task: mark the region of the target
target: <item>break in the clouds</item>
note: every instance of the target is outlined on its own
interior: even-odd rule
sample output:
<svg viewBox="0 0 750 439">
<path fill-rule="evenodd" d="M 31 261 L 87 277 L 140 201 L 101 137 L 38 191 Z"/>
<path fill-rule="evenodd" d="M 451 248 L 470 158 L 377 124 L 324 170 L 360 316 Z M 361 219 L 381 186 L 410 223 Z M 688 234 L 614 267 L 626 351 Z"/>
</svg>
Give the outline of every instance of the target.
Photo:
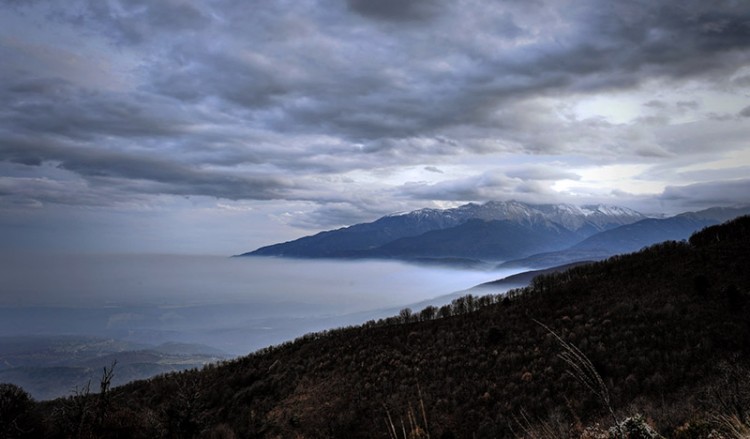
<svg viewBox="0 0 750 439">
<path fill-rule="evenodd" d="M 81 234 L 115 217 L 126 231 L 129 214 L 136 225 L 146 212 L 157 212 L 170 223 L 153 220 L 150 226 L 174 228 L 174 217 L 201 218 L 243 238 L 213 248 L 211 231 L 186 226 L 179 236 L 221 252 L 233 253 L 307 231 L 371 219 L 388 212 L 492 199 L 583 202 L 597 201 L 672 212 L 685 208 L 749 202 L 750 148 L 750 6 L 747 2 L 680 0 L 649 2 L 539 0 L 531 1 L 412 1 L 312 0 L 270 2 L 175 0 L 158 1 L 69 0 L 0 1 L 0 206 L 4 234 L 38 233 L 61 221 Z"/>
</svg>

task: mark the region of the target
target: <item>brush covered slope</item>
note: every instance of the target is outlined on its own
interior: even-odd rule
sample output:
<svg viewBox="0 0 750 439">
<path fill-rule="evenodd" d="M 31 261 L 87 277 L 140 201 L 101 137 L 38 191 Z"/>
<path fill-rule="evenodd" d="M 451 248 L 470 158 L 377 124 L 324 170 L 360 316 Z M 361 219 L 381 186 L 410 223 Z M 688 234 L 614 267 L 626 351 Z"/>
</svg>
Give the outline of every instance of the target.
<svg viewBox="0 0 750 439">
<path fill-rule="evenodd" d="M 48 437 L 230 437 L 380 438 L 409 436 L 441 438 L 554 437 L 607 437 L 606 427 L 622 421 L 623 427 L 652 428 L 667 437 L 696 438 L 734 428 L 747 428 L 750 391 L 748 360 L 750 345 L 750 218 L 744 217 L 724 225 L 711 227 L 692 236 L 689 242 L 666 242 L 634 253 L 536 278 L 529 287 L 513 291 L 507 296 L 463 297 L 440 309 L 430 308 L 415 313 L 405 310 L 392 319 L 310 335 L 223 364 L 132 383 L 100 395 L 52 401 L 34 406 L 35 431 Z M 606 400 L 579 383 L 576 371 L 560 357 L 568 343 L 577 347 L 592 363 L 608 396 Z M 639 412 L 643 417 L 627 417 Z"/>
</svg>

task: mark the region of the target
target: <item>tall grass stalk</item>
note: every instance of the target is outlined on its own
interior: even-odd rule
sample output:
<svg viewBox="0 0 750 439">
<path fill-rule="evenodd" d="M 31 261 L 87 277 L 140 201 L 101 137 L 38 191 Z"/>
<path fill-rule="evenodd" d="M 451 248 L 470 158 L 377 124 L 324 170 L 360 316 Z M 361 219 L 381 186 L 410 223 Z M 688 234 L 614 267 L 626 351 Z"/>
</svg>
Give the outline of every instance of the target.
<svg viewBox="0 0 750 439">
<path fill-rule="evenodd" d="M 390 439 L 430 439 L 426 412 L 421 390 L 418 385 L 419 407 L 422 425 L 420 425 L 420 421 L 411 402 L 409 403 L 406 415 L 406 424 L 403 416 L 399 418 L 400 431 L 395 424 L 388 408 L 384 405 L 386 416 L 385 422 L 388 435 Z"/>
<path fill-rule="evenodd" d="M 542 327 L 554 337 L 562 349 L 562 352 L 557 356 L 565 362 L 568 367 L 566 373 L 582 384 L 598 398 L 604 407 L 609 413 L 613 421 L 618 437 L 624 438 L 620 423 L 612 407 L 609 391 L 606 385 L 590 359 L 574 345 L 566 341 L 550 328 L 536 319 L 532 319 L 534 322 Z"/>
<path fill-rule="evenodd" d="M 745 422 L 735 415 L 718 415 L 713 420 L 725 431 L 729 434 L 732 439 L 750 439 L 750 425 L 746 422 Z"/>
<path fill-rule="evenodd" d="M 561 430 L 559 425 L 555 426 L 552 419 L 544 421 L 537 420 L 534 423 L 525 410 L 521 409 L 520 414 L 519 412 L 520 417 L 513 416 L 513 420 L 520 428 L 523 434 L 521 435 L 517 434 L 513 428 L 512 424 L 509 423 L 510 431 L 517 437 L 536 439 L 559 439 L 567 436 Z"/>
</svg>

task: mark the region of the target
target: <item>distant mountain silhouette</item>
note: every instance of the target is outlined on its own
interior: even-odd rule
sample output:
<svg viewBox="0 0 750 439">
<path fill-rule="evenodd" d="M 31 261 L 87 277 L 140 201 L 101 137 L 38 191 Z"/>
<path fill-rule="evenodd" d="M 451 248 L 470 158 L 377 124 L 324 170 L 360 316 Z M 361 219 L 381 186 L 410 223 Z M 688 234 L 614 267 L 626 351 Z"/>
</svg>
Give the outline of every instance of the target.
<svg viewBox="0 0 750 439">
<path fill-rule="evenodd" d="M 704 227 L 714 225 L 739 216 L 750 214 L 750 207 L 739 207 L 737 208 L 712 208 L 697 212 L 690 212 L 663 219 L 650 218 L 621 226 L 595 234 L 572 246 L 567 249 L 536 254 L 520 259 L 509 261 L 499 265 L 503 268 L 518 267 L 542 268 L 582 261 L 600 260 L 618 254 L 632 252 L 653 244 L 666 241 L 678 241 L 688 239 L 690 235 Z"/>
<path fill-rule="evenodd" d="M 520 257 L 538 252 L 565 248 L 596 233 L 647 218 L 642 214 L 622 207 L 599 205 L 575 206 L 567 204 L 532 205 L 515 201 L 465 205 L 451 209 L 423 209 L 407 213 L 386 216 L 370 223 L 359 224 L 257 249 L 241 256 L 272 256 L 314 258 L 363 258 L 367 257 L 409 259 L 447 258 L 501 260 Z"/>
<path fill-rule="evenodd" d="M 508 220 L 500 220 L 486 221 L 478 219 L 472 219 L 455 227 L 427 232 L 418 236 L 401 238 L 369 251 L 364 251 L 358 254 L 371 257 L 394 257 L 404 259 L 424 257 L 449 257 L 472 258 L 488 260 L 502 260 L 522 256 L 529 253 L 561 248 L 573 244 L 581 239 L 581 235 L 565 228 L 556 223 L 541 221 L 535 224 L 524 224 Z"/>
<path fill-rule="evenodd" d="M 615 206 L 591 205 L 579 207 L 567 204 L 532 205 L 516 201 L 469 204 L 451 209 L 425 209 L 382 217 L 374 222 L 359 224 L 257 249 L 240 256 L 273 256 L 307 258 L 385 258 L 466 267 L 482 267 L 486 262 L 501 261 L 500 268 L 525 267 L 534 269 L 552 267 L 582 261 L 600 260 L 616 254 L 631 252 L 659 242 L 686 239 L 694 232 L 750 212 L 750 207 L 719 207 L 662 218 L 651 218 L 632 210 Z"/>
</svg>

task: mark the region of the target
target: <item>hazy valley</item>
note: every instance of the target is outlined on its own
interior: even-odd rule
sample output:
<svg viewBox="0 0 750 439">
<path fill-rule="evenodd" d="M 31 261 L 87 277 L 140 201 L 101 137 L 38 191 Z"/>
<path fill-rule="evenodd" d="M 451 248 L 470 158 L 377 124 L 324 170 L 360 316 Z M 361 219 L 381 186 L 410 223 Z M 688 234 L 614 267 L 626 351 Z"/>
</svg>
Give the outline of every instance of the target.
<svg viewBox="0 0 750 439">
<path fill-rule="evenodd" d="M 465 294 L 496 294 L 528 285 L 535 276 L 562 270 L 668 240 L 683 240 L 699 229 L 747 212 L 748 208 L 721 208 L 663 218 L 650 218 L 631 210 L 608 206 L 532 205 L 516 202 L 493 202 L 444 210 L 429 209 L 388 216 L 371 223 L 356 225 L 260 249 L 248 255 L 274 255 L 287 257 L 247 258 L 94 255 L 62 258 L 54 256 L 15 258 L 5 261 L 6 283 L 11 294 L 4 297 L 5 306 L 0 306 L 0 329 L 5 343 L 0 351 L 0 380 L 22 385 L 38 399 L 69 395 L 117 358 L 120 365 L 115 385 L 167 372 L 186 369 L 292 340 L 307 333 L 358 324 L 395 315 L 404 308 L 417 310 L 445 305 Z M 540 245 L 548 249 L 565 248 L 535 255 Z M 529 256 L 497 263 L 500 255 L 508 257 Z M 80 344 L 78 350 L 71 351 L 66 340 Z M 168 353 L 158 346 L 173 346 Z"/>
<path fill-rule="evenodd" d="M 33 430 L 56 438 L 78 433 L 87 436 L 116 431 L 128 437 L 190 437 L 210 435 L 264 437 L 378 437 L 398 435 L 395 425 L 404 422 L 404 431 L 416 437 L 429 434 L 439 437 L 508 437 L 541 434 L 581 436 L 607 434 L 607 429 L 632 437 L 640 432 L 658 432 L 670 437 L 711 437 L 743 430 L 749 397 L 747 351 L 750 342 L 750 304 L 747 247 L 750 243 L 750 216 L 706 229 L 684 242 L 665 242 L 638 252 L 535 277 L 529 287 L 511 290 L 507 295 L 462 296 L 443 306 L 403 311 L 393 317 L 316 333 L 230 361 L 104 390 L 100 393 L 24 407 L 18 418 Z"/>
<path fill-rule="evenodd" d="M 289 261 L 287 267 L 316 267 L 307 276 L 321 276 L 320 267 L 346 265 L 348 280 L 341 291 L 329 289 L 330 298 L 319 302 L 321 314 L 311 316 L 306 304 L 295 317 L 294 306 L 273 317 L 273 306 L 256 310 L 256 322 L 278 327 L 249 325 L 255 304 L 194 305 L 194 317 L 187 309 L 166 307 L 168 295 L 158 300 L 160 307 L 110 311 L 105 330 L 119 329 L 123 340 L 75 336 L 8 337 L 0 340 L 3 354 L 0 379 L 22 385 L 40 399 L 60 395 L 62 387 L 78 382 L 67 394 L 75 397 L 27 407 L 24 416 L 35 419 L 32 431 L 61 438 L 76 431 L 92 435 L 121 430 L 128 437 L 191 437 L 202 434 L 267 436 L 356 437 L 380 437 L 392 428 L 382 421 L 409 418 L 409 434 L 502 437 L 515 436 L 515 429 L 592 428 L 590 422 L 608 422 L 607 409 L 619 420 L 644 415 L 628 428 L 654 428 L 668 436 L 681 437 L 678 432 L 724 431 L 728 428 L 744 428 L 742 415 L 725 402 L 750 403 L 750 389 L 741 382 L 729 394 L 719 389 L 723 380 L 742 380 L 750 370 L 744 359 L 750 342 L 747 249 L 750 232 L 747 216 L 724 225 L 710 227 L 683 241 L 666 241 L 633 254 L 614 257 L 602 262 L 580 262 L 545 270 L 513 272 L 478 283 L 476 277 L 499 276 L 496 271 L 458 270 L 391 262 Z M 148 339 L 149 331 L 158 337 L 184 337 L 215 332 L 217 338 L 250 336 L 261 328 L 281 338 L 262 338 L 265 348 L 230 361 L 225 353 L 202 345 L 170 343 L 149 346 L 124 339 Z M 385 296 L 376 296 L 381 306 L 373 310 L 356 299 L 354 309 L 341 304 L 342 298 L 359 292 L 356 281 L 393 273 L 396 267 L 402 272 L 382 284 Z M 97 380 L 114 364 L 117 379 L 106 382 L 106 409 L 96 397 Z M 590 372 L 571 372 L 561 352 L 581 353 L 577 361 L 590 361 Z M 195 326 L 149 327 L 149 322 L 173 320 L 177 309 Z M 647 219 L 623 227 L 637 238 L 656 221 Z M 576 373 L 593 374 L 598 383 L 593 391 L 576 383 Z M 223 332 L 214 325 L 242 315 L 250 319 Z M 230 264 L 279 263 L 279 259 L 232 258 Z M 462 293 L 444 283 L 448 279 L 477 286 Z M 107 316 L 99 311 L 79 309 L 80 315 Z M 709 420 L 718 413 L 726 418 L 725 425 Z M 128 381 L 165 373 L 159 377 L 124 385 Z M 401 295 L 421 285 L 421 295 Z M 294 329 L 287 333 L 278 328 L 295 321 Z M 73 426 L 70 416 L 81 416 L 83 424 Z M 425 278 L 437 283 L 426 292 Z M 662 411 L 653 411 L 657 397 Z M 397 283 L 400 291 L 386 290 Z M 214 307 L 216 313 L 199 316 Z"/>
</svg>

